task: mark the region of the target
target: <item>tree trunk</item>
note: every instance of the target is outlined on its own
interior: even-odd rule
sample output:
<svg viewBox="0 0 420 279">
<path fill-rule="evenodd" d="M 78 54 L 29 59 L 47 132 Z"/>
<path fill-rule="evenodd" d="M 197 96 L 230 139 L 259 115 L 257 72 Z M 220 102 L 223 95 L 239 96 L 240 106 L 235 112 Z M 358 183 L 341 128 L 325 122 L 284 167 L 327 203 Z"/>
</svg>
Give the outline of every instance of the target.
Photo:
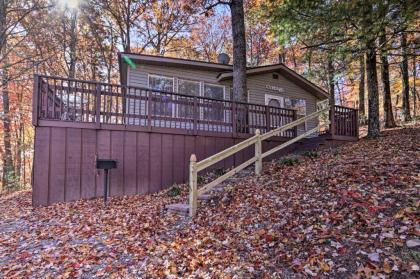
<svg viewBox="0 0 420 279">
<path fill-rule="evenodd" d="M 244 17 L 243 0 L 232 0 L 230 5 L 231 13 L 232 28 L 233 46 L 233 96 L 241 101 L 246 102 L 248 98 L 247 94 L 246 73 L 246 49 L 245 28 Z"/>
<path fill-rule="evenodd" d="M 359 90 L 359 114 L 360 120 L 362 124 L 366 124 L 366 118 L 365 99 L 365 60 L 364 55 L 361 55 L 359 63 L 360 63 L 360 71 Z"/>
<path fill-rule="evenodd" d="M 384 109 L 385 124 L 385 128 L 392 128 L 396 126 L 393 115 L 392 105 L 391 98 L 390 84 L 389 73 L 389 66 L 387 54 L 385 50 L 386 40 L 385 29 L 380 37 L 380 45 L 382 46 L 381 55 L 381 77 L 384 95 L 384 101 L 383 105 Z"/>
<path fill-rule="evenodd" d="M 378 84 L 376 64 L 376 55 L 375 42 L 371 41 L 367 43 L 366 64 L 367 79 L 368 93 L 368 138 L 376 138 L 380 136 L 379 108 L 378 88 Z"/>
<path fill-rule="evenodd" d="M 417 115 L 417 101 L 416 84 L 416 73 L 417 75 L 416 66 L 416 57 L 417 56 L 413 55 L 413 86 L 412 90 L 413 94 L 413 115 L 415 119 Z"/>
<path fill-rule="evenodd" d="M 406 34 L 404 31 L 401 35 L 401 39 L 402 61 L 401 65 L 402 75 L 402 88 L 403 110 L 403 120 L 406 121 L 410 121 L 411 119 L 410 111 L 409 98 L 409 83 L 408 64 L 407 41 Z"/>
<path fill-rule="evenodd" d="M 3 122 L 3 133 L 4 153 L 3 176 L 4 185 L 6 190 L 13 190 L 15 187 L 15 178 L 13 158 L 12 154 L 11 137 L 11 126 L 9 98 L 8 85 L 8 75 L 6 66 L 6 67 L 2 69 L 3 73 L 1 85 L 2 96 L 3 114 L 2 120 Z M 4 46 L 2 50 L 5 50 Z"/>
<path fill-rule="evenodd" d="M 72 10 L 71 13 L 71 19 L 70 36 L 69 54 L 70 58 L 69 65 L 69 73 L 68 77 L 71 78 L 75 78 L 76 74 L 76 64 L 77 56 L 76 58 L 77 37 L 77 10 Z"/>
<path fill-rule="evenodd" d="M 331 106 L 335 105 L 335 94 L 334 75 L 334 71 L 333 60 L 330 54 L 328 54 L 327 68 L 328 74 L 328 82 L 330 98 L 330 104 Z"/>
</svg>

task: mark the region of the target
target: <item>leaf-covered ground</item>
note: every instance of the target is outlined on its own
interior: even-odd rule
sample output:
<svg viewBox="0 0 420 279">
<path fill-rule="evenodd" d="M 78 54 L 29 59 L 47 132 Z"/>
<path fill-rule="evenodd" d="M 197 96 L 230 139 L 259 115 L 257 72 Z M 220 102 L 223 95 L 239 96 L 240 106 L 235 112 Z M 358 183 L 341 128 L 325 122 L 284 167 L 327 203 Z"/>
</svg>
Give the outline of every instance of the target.
<svg viewBox="0 0 420 279">
<path fill-rule="evenodd" d="M 420 128 L 408 128 L 388 131 L 378 140 L 362 140 L 331 150 L 320 152 L 316 158 L 299 157 L 299 164 L 292 166 L 277 163 L 265 164 L 265 174 L 260 177 L 250 176 L 237 181 L 233 187 L 227 187 L 230 196 L 200 205 L 198 214 L 194 222 L 165 212 L 164 205 L 185 200 L 186 188 L 179 197 L 170 197 L 164 192 L 154 195 L 112 199 L 106 209 L 100 199 L 70 203 L 35 209 L 30 206 L 31 193 L 27 191 L 0 198 L 0 278 L 62 278 L 73 277 L 150 278 L 177 277 L 208 278 L 304 278 L 311 277 L 338 278 L 418 278 L 420 261 L 419 193 L 420 185 Z"/>
</svg>

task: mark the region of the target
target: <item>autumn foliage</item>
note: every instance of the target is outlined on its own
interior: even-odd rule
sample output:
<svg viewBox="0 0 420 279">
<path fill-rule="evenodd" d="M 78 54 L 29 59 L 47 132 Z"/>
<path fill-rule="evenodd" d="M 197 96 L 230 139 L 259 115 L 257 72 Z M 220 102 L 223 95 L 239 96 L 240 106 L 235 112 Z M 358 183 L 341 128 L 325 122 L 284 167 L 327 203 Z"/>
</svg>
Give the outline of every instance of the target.
<svg viewBox="0 0 420 279">
<path fill-rule="evenodd" d="M 195 221 L 165 212 L 165 205 L 185 199 L 188 191 L 183 185 L 181 195 L 174 197 L 167 192 L 150 195 L 112 199 L 106 208 L 101 199 L 55 205 L 35 210 L 31 207 L 31 192 L 25 191 L 0 198 L 0 276 L 7 278 L 40 277 L 67 278 L 71 277 L 128 278 L 140 277 L 155 278 L 171 277 L 226 278 L 300 278 L 305 277 L 332 278 L 388 278 L 415 278 L 419 273 L 418 258 L 419 241 L 418 220 L 418 159 L 416 155 L 420 146 L 420 130 L 418 126 L 387 131 L 377 140 L 364 139 L 334 149 L 297 157 L 297 163 L 292 166 L 278 162 L 268 163 L 262 177 L 248 176 L 227 187 L 230 198 L 207 202 L 200 206 Z"/>
</svg>

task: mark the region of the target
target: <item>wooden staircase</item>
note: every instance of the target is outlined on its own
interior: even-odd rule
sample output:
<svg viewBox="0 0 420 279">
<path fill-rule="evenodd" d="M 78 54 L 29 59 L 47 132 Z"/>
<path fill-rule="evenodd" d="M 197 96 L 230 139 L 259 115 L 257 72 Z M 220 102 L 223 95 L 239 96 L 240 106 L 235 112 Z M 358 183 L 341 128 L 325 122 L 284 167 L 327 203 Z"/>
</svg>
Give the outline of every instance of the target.
<svg viewBox="0 0 420 279">
<path fill-rule="evenodd" d="M 357 114 L 356 112 L 346 118 L 349 114 L 340 107 L 338 113 L 335 106 L 330 107 L 327 99 L 317 104 L 317 111 L 310 114 L 304 117 L 262 134 L 257 128 L 255 136 L 247 139 L 218 153 L 198 162 L 195 155 L 193 153 L 190 158 L 189 185 L 189 204 L 178 204 L 168 205 L 167 207 L 170 212 L 174 212 L 194 217 L 196 213 L 198 202 L 215 198 L 214 191 L 227 183 L 236 177 L 250 174 L 248 166 L 255 164 L 255 171 L 254 175 L 262 175 L 263 159 L 281 152 L 286 152 L 286 147 L 292 152 L 302 152 L 341 144 L 348 139 L 357 139 L 358 132 L 353 129 L 358 126 L 353 123 Z M 255 155 L 243 163 L 207 184 L 198 189 L 197 182 L 198 171 L 199 172 L 251 146 L 255 146 Z M 263 151 L 262 146 L 262 142 L 296 127 L 312 119 L 324 119 L 324 121 L 316 127 L 269 150 Z M 308 138 L 314 134 L 318 134 L 329 129 L 333 134 L 326 133 L 315 137 Z M 342 134 L 337 137 L 334 133 L 341 130 Z M 327 117 L 330 112 L 330 118 Z"/>
<path fill-rule="evenodd" d="M 333 139 L 330 134 L 324 134 L 316 137 L 306 138 L 295 143 L 295 148 L 291 150 L 287 153 L 280 157 L 288 156 L 294 154 L 301 154 L 307 151 L 313 151 L 336 147 L 341 145 L 347 142 L 347 141 Z M 212 189 L 208 193 L 199 195 L 197 198 L 199 202 L 203 204 L 216 201 L 221 200 L 225 197 L 225 191 L 226 187 L 232 186 L 242 179 L 247 179 L 245 178 L 251 175 L 256 175 L 252 167 L 248 167 L 235 175 L 227 179 L 223 182 Z M 170 204 L 166 206 L 168 213 L 177 214 L 184 216 L 189 216 L 190 205 L 187 203 L 178 203 L 176 204 Z"/>
</svg>

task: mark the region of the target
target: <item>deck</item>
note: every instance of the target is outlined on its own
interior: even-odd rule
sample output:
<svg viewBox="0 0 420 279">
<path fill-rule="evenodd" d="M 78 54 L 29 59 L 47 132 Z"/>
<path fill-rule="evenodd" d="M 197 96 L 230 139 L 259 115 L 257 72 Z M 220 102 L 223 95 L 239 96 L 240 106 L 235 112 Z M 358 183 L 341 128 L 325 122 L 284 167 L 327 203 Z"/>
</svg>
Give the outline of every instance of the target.
<svg viewBox="0 0 420 279">
<path fill-rule="evenodd" d="M 102 173 L 95 168 L 95 159 L 114 159 L 118 161 L 118 168 L 111 171 L 110 196 L 119 196 L 155 192 L 174 184 L 186 182 L 188 177 L 188 163 L 190 155 L 194 152 L 200 160 L 238 143 L 255 134 L 257 128 L 263 133 L 296 120 L 296 112 L 293 110 L 227 100 L 218 100 L 169 92 L 165 92 L 136 87 L 37 75 L 34 80 L 33 103 L 33 124 L 35 128 L 35 146 L 33 180 L 33 205 L 45 205 L 57 202 L 102 196 Z M 331 126 L 322 133 L 334 139 L 345 140 L 354 140 L 358 137 L 357 110 L 335 106 Z M 249 148 L 215 165 L 214 169 L 236 166 L 252 157 L 254 150 Z M 291 129 L 263 144 L 263 150 L 268 149 L 297 136 L 298 130 Z"/>
</svg>

